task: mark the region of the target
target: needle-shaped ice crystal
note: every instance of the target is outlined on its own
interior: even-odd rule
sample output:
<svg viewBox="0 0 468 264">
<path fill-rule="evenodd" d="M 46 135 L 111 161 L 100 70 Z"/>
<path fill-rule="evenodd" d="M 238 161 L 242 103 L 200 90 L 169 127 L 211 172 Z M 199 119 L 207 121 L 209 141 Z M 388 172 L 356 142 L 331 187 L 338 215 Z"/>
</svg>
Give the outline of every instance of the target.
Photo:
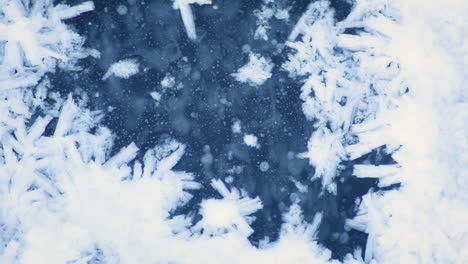
<svg viewBox="0 0 468 264">
<path fill-rule="evenodd" d="M 188 37 L 192 40 L 196 40 L 197 38 L 196 30 L 195 25 L 193 14 L 191 9 L 190 4 L 199 4 L 197 5 L 211 4 L 211 0 L 175 0 L 174 4 L 174 8 L 179 9 Z"/>
</svg>

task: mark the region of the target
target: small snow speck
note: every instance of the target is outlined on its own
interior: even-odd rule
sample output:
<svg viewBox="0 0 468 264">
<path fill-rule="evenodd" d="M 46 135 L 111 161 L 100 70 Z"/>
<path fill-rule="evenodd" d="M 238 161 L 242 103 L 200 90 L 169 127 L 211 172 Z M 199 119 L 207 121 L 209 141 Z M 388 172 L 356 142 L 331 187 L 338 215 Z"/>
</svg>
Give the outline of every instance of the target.
<svg viewBox="0 0 468 264">
<path fill-rule="evenodd" d="M 139 64 L 137 60 L 135 59 L 124 59 L 112 64 L 109 68 L 108 70 L 103 77 L 102 80 L 106 80 L 108 78 L 112 75 L 116 76 L 117 77 L 127 79 L 139 72 Z"/>
<path fill-rule="evenodd" d="M 128 12 L 128 8 L 124 5 L 119 5 L 117 8 L 117 13 L 120 15 L 126 15 Z"/>
<path fill-rule="evenodd" d="M 161 82 L 161 86 L 164 88 L 173 88 L 175 84 L 175 79 L 171 74 L 167 73 Z"/>
<path fill-rule="evenodd" d="M 268 162 L 264 161 L 260 163 L 260 170 L 263 172 L 265 172 L 269 170 L 270 166 Z"/>
<path fill-rule="evenodd" d="M 237 120 L 233 123 L 232 128 L 232 132 L 235 133 L 241 133 L 241 122 L 238 120 Z"/>
<path fill-rule="evenodd" d="M 251 134 L 246 134 L 243 139 L 245 144 L 251 147 L 258 147 L 258 139 L 255 135 Z"/>
</svg>

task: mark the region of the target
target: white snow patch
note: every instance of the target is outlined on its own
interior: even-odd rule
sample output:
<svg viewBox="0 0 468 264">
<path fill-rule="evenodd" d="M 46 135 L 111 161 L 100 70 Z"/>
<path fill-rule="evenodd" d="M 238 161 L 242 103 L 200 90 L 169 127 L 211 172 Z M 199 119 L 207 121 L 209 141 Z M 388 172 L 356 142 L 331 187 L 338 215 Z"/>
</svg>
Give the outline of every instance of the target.
<svg viewBox="0 0 468 264">
<path fill-rule="evenodd" d="M 98 51 L 87 50 L 81 47 L 84 39 L 66 26 L 63 21 L 94 9 L 94 2 L 88 1 L 72 7 L 65 5 L 50 6 L 42 0 L 35 1 L 29 9 L 29 1 L 19 1 L 5 0 L 0 2 L 0 90 L 12 89 L 31 86 L 38 84 L 44 74 L 55 69 L 57 65 L 63 69 L 72 70 L 80 70 L 74 63 L 79 59 L 89 56 L 99 56 Z"/>
<path fill-rule="evenodd" d="M 268 40 L 267 29 L 267 27 L 263 25 L 259 25 L 261 26 L 258 26 L 254 34 L 254 38 L 257 40 L 257 39 Z"/>
<path fill-rule="evenodd" d="M 161 87 L 165 89 L 168 88 L 173 88 L 175 85 L 175 77 L 173 76 L 169 73 L 167 73 L 163 79 L 161 81 Z"/>
<path fill-rule="evenodd" d="M 119 61 L 112 64 L 102 78 L 102 80 L 106 80 L 107 79 L 112 75 L 116 76 L 117 77 L 127 79 L 139 72 L 139 64 L 137 59 L 124 59 Z"/>
<path fill-rule="evenodd" d="M 253 86 L 258 86 L 262 85 L 265 81 L 271 77 L 271 71 L 274 65 L 270 60 L 252 52 L 249 55 L 249 62 L 238 70 L 237 73 L 231 75 L 238 81 L 243 83 L 247 83 Z"/>
<path fill-rule="evenodd" d="M 255 135 L 251 134 L 245 134 L 243 138 L 244 142 L 247 146 L 254 147 L 259 148 L 258 139 Z"/>
<path fill-rule="evenodd" d="M 152 92 L 150 92 L 150 96 L 157 102 L 159 102 L 160 101 L 162 96 L 161 93 L 154 91 Z"/>
<path fill-rule="evenodd" d="M 241 129 L 242 129 L 240 120 L 236 120 L 236 122 L 235 120 L 232 126 L 232 132 L 235 133 L 241 133 Z"/>
<path fill-rule="evenodd" d="M 198 224 L 196 228 L 202 228 L 209 234 L 216 234 L 225 230 L 235 229 L 245 236 L 249 236 L 254 230 L 248 225 L 255 219 L 247 216 L 262 208 L 262 204 L 259 198 L 251 199 L 233 188 L 230 192 L 225 185 L 219 180 L 213 180 L 211 184 L 223 197 L 223 199 L 210 199 L 202 201 L 200 211 L 203 218 Z"/>
<path fill-rule="evenodd" d="M 258 28 L 255 31 L 254 38 L 256 39 L 269 40 L 267 31 L 271 28 L 270 23 L 270 19 L 275 18 L 279 20 L 283 20 L 288 21 L 289 17 L 289 11 L 291 7 L 285 8 L 280 8 L 281 3 L 274 3 L 274 1 L 264 1 L 261 9 L 254 10 L 254 14 L 257 19 L 256 23 Z"/>
</svg>

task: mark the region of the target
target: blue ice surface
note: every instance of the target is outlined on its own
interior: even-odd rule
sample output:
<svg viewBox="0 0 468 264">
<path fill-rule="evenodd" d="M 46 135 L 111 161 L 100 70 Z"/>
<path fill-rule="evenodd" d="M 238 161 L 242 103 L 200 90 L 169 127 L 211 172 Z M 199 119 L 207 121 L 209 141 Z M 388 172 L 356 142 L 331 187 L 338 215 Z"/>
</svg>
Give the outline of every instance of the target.
<svg viewBox="0 0 468 264">
<path fill-rule="evenodd" d="M 344 232 L 344 220 L 356 214 L 354 200 L 368 192 L 371 187 L 376 188 L 376 180 L 351 178 L 353 162 L 344 163 L 345 168 L 337 179 L 338 192 L 337 196 L 326 193 L 320 196 L 321 184 L 319 180 L 310 181 L 315 169 L 305 160 L 295 158 L 295 154 L 306 151 L 307 142 L 313 131 L 313 122 L 306 120 L 301 107 L 302 102 L 299 97 L 301 82 L 291 79 L 280 67 L 286 59 L 287 50 L 278 53 L 272 40 L 282 44 L 310 1 L 274 1 L 282 6 L 291 6 L 289 22 L 271 19 L 268 41 L 253 39 L 257 21 L 252 11 L 261 8 L 262 0 L 213 0 L 218 9 L 214 9 L 212 5 L 192 6 L 195 18 L 198 41 L 189 41 L 178 11 L 173 9 L 171 1 L 113 1 L 95 0 L 96 11 L 84 14 L 71 22 L 87 40 L 87 46 L 98 49 L 102 58 L 85 60 L 81 63 L 85 70 L 78 75 L 60 72 L 51 75 L 55 89 L 63 93 L 87 94 L 92 108 L 107 111 L 108 107 L 114 107 L 113 111 L 106 114 L 104 123 L 116 136 L 114 152 L 134 141 L 143 152 L 167 138 L 173 138 L 187 145 L 186 153 L 175 169 L 193 172 L 204 187 L 194 192 L 194 199 L 173 214 L 194 212 L 202 199 L 218 195 L 208 184 L 214 178 L 225 179 L 233 166 L 243 166 L 242 174 L 234 175 L 232 186 L 245 189 L 252 197 L 259 196 L 265 207 L 254 215 L 258 218 L 252 225 L 255 231 L 249 239 L 256 244 L 267 235 L 273 241 L 278 237 L 282 215 L 292 202 L 291 195 L 299 198 L 307 221 L 311 221 L 316 212 L 323 212 L 324 216 L 318 235 L 318 241 L 332 250 L 333 258 L 341 258 L 358 247 L 364 248 L 367 237 L 364 233 L 354 231 Z M 270 58 L 275 65 L 271 77 L 259 88 L 237 82 L 231 75 L 247 62 L 249 56 L 241 50 L 247 44 L 257 53 Z M 140 58 L 143 71 L 128 79 L 110 78 L 105 81 L 100 80 L 110 64 L 126 57 Z M 152 91 L 161 91 L 160 82 L 169 71 L 183 87 L 166 91 L 159 105 L 148 95 Z M 233 133 L 231 127 L 235 120 L 240 120 L 243 132 L 257 135 L 260 145 L 259 149 L 248 147 L 243 142 L 242 135 Z M 342 0 L 331 1 L 338 20 L 343 19 L 349 13 L 351 6 Z M 391 163 L 390 158 L 374 152 L 360 159 L 369 159 L 375 164 Z M 308 187 L 308 193 L 299 193 L 289 177 L 293 177 Z M 125 5 L 128 9 L 127 15 L 120 15 L 116 10 L 119 5 Z M 270 167 L 267 171 L 260 171 L 259 164 L 266 160 Z M 201 162 L 202 158 L 211 156 L 212 163 Z"/>
</svg>

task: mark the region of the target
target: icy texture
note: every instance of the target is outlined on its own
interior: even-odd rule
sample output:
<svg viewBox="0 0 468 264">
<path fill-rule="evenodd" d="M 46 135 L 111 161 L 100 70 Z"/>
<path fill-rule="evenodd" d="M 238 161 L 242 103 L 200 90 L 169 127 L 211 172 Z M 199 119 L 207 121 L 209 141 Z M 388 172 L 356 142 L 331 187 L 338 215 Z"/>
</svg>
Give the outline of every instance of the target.
<svg viewBox="0 0 468 264">
<path fill-rule="evenodd" d="M 388 38 L 383 37 L 372 31 L 363 33 L 363 36 L 344 34 L 345 28 L 357 26 L 349 21 L 345 21 L 335 24 L 332 11 L 327 1 L 316 1 L 310 5 L 291 32 L 287 45 L 296 51 L 289 55 L 289 61 L 283 65 L 292 77 L 306 77 L 302 89 L 301 98 L 304 102 L 303 109 L 306 116 L 313 122 L 316 130 L 311 137 L 308 146 L 308 152 L 299 156 L 308 158 L 315 169 L 314 179 L 320 177 L 329 191 L 335 193 L 337 189 L 333 180 L 338 174 L 340 162 L 348 159 L 353 160 L 367 153 L 380 146 L 393 143 L 384 128 L 388 121 L 383 117 L 388 109 L 395 108 L 393 100 L 403 94 L 406 88 L 401 82 L 399 75 L 400 68 L 398 61 L 378 49 L 388 43 Z M 374 138 L 367 133 L 369 129 L 383 131 Z"/>
<path fill-rule="evenodd" d="M 1 1 L 0 14 L 0 90 L 36 85 L 45 73 L 54 70 L 57 63 L 61 68 L 73 69 L 76 60 L 90 55 L 99 56 L 97 51 L 81 49 L 84 39 L 69 29 L 62 21 L 77 16 L 82 13 L 93 10 L 94 6 L 92 2 L 85 2 L 79 5 L 72 7 L 64 5 L 50 6 L 46 0 L 38 0 L 24 6 L 23 2 L 30 1 L 8 0 Z"/>
<path fill-rule="evenodd" d="M 279 240 L 270 243 L 267 237 L 255 248 L 249 241 L 256 214 L 264 206 L 258 197 L 252 198 L 243 190 L 228 185 L 232 181 L 211 180 L 211 187 L 221 196 L 204 198 L 190 214 L 179 214 L 178 209 L 192 199 L 191 191 L 202 187 L 194 174 L 173 169 L 185 153 L 185 145 L 172 139 L 165 139 L 140 157 L 138 145 L 132 143 L 113 154 L 114 137 L 109 129 L 101 125 L 102 113 L 88 109 L 86 96 L 79 93 L 64 95 L 50 91 L 51 84 L 45 74 L 61 67 L 65 70 L 80 70 L 75 65 L 78 59 L 99 53 L 82 48 L 84 40 L 61 21 L 94 9 L 90 1 L 72 7 L 61 5 L 53 6 L 50 1 L 1 1 L 0 10 L 0 188 L 0 263 L 158 263 L 341 263 L 331 259 L 331 252 L 317 243 L 317 231 L 325 214 L 318 212 L 309 223 L 305 221 L 298 201 L 294 201 L 283 216 Z M 346 221 L 346 228 L 369 233 L 366 247 L 346 256 L 342 263 L 468 263 L 468 196 L 466 192 L 468 165 L 468 107 L 466 90 L 468 51 L 468 32 L 465 15 L 468 5 L 460 0 L 441 3 L 395 1 L 390 3 L 383 1 L 356 1 L 352 13 L 342 22 L 336 23 L 327 1 L 314 1 L 292 29 L 287 45 L 293 50 L 282 67 L 293 77 L 304 80 L 301 97 L 304 112 L 315 128 L 303 157 L 308 158 L 326 191 L 336 192 L 335 177 L 339 174 L 341 161 L 355 160 L 383 145 L 397 164 L 355 164 L 353 175 L 360 178 L 379 178 L 379 187 L 400 186 L 389 191 L 372 190 L 356 202 L 360 210 L 355 217 Z M 237 80 L 258 86 L 271 77 L 273 65 L 261 56 L 251 53 L 249 63 L 233 75 Z M 196 1 L 177 1 L 189 35 L 196 32 L 190 10 L 181 11 Z M 133 71 L 124 66 L 122 71 L 112 71 L 114 75 L 129 76 Z M 269 170 L 269 162 L 263 160 L 258 166 L 263 173 Z M 292 179 L 299 192 L 309 191 L 299 181 Z M 206 148 L 203 163 L 210 163 L 210 149 Z M 238 120 L 232 131 L 240 134 L 241 126 Z M 346 29 L 360 29 L 354 34 L 348 34 Z M 247 138 L 248 145 L 256 140 Z"/>
<path fill-rule="evenodd" d="M 268 34 L 268 30 L 271 28 L 270 23 L 271 18 L 275 18 L 279 20 L 283 20 L 288 21 L 289 17 L 289 9 L 292 7 L 286 8 L 281 8 L 279 4 L 274 3 L 274 1 L 264 0 L 264 4 L 262 5 L 261 10 L 254 10 L 254 14 L 257 18 L 257 24 L 258 26 L 254 34 L 254 38 L 257 39 L 269 40 Z"/>
<path fill-rule="evenodd" d="M 197 38 L 195 23 L 192 11 L 190 5 L 195 3 L 199 5 L 211 4 L 211 0 L 174 0 L 174 8 L 179 9 L 183 23 L 185 27 L 188 37 L 192 40 L 196 40 Z"/>
<path fill-rule="evenodd" d="M 259 198 L 251 199 L 247 197 L 241 198 L 239 191 L 234 189 L 229 191 L 223 183 L 219 180 L 215 180 L 210 184 L 225 198 L 221 200 L 217 199 L 212 199 L 206 200 L 201 203 L 201 210 L 202 220 L 197 224 L 196 228 L 203 228 L 205 232 L 212 234 L 217 233 L 220 228 L 228 231 L 233 228 L 237 229 L 242 234 L 247 237 L 253 232 L 252 228 L 248 225 L 254 218 L 245 218 L 249 215 L 262 208 L 262 205 Z"/>
<path fill-rule="evenodd" d="M 253 231 L 250 225 L 255 219 L 250 215 L 262 207 L 260 198 L 249 198 L 244 191 L 229 189 L 220 180 L 214 180 L 211 185 L 224 197 L 220 199 L 208 198 L 200 204 L 201 221 L 192 226 L 190 215 L 173 215 L 175 209 L 189 201 L 192 196 L 186 191 L 201 188 L 191 173 L 172 170 L 185 152 L 185 145 L 169 139 L 147 152 L 141 160 L 136 160 L 139 148 L 133 143 L 110 156 L 114 140 L 111 131 L 99 124 L 103 113 L 87 110 L 87 96 L 70 95 L 63 99 L 58 93 L 50 92 L 50 83 L 43 73 L 55 70 L 57 58 L 45 56 L 35 61 L 36 65 L 32 65 L 26 52 L 15 53 L 8 49 L 5 54 L 18 56 L 19 60 L 2 59 L 5 66 L 4 79 L 12 82 L 18 72 L 23 73 L 21 81 L 36 78 L 34 82 L 16 82 L 16 86 L 0 90 L 2 101 L 0 105 L 0 172 L 0 219 L 1 233 L 0 263 L 34 263 L 39 260 L 43 263 L 217 263 L 239 263 L 248 260 L 254 263 L 267 263 L 275 261 L 300 263 L 307 259 L 317 263 L 328 263 L 330 252 L 314 243 L 309 244 L 312 238 L 303 234 L 303 230 L 309 230 L 310 234 L 315 233 L 319 218 L 312 227 L 301 221 L 299 209 L 285 218 L 284 235 L 279 242 L 266 245 L 265 249 L 256 249 L 246 239 Z M 81 48 L 82 38 L 70 31 L 59 19 L 49 21 L 47 34 L 57 37 L 76 36 L 65 41 L 51 45 L 71 67 L 77 59 L 90 55 L 88 51 Z M 87 2 L 71 9 L 64 6 L 52 7 L 49 2 L 39 2 L 34 10 L 47 10 L 48 17 L 69 18 L 93 6 Z M 4 7 L 24 8 L 20 1 L 8 1 L 0 10 L 8 14 Z M 34 38 L 39 37 L 42 31 L 26 41 L 25 46 L 35 44 Z M 223 244 L 215 254 L 212 249 Z M 73 42 L 79 38 L 80 46 Z M 69 71 L 77 68 L 63 67 Z"/>
<path fill-rule="evenodd" d="M 48 263 L 84 263 L 101 259 L 108 263 L 145 263 L 164 262 L 191 263 L 237 263 L 247 260 L 257 263 L 276 261 L 299 263 L 311 259 L 315 263 L 328 263 L 330 252 L 318 246 L 312 240 L 320 221 L 320 214 L 311 226 L 302 221 L 300 209 L 296 206 L 286 215 L 282 239 L 277 243 L 265 245 L 264 249 L 256 249 L 248 243 L 247 238 L 253 231 L 249 224 L 255 219 L 249 215 L 262 208 L 260 200 L 247 197 L 244 191 L 230 190 L 219 180 L 212 181 L 213 187 L 222 195 L 223 199 L 206 199 L 200 205 L 201 220 L 194 226 L 190 227 L 190 217 L 182 215 L 171 216 L 170 212 L 187 202 L 192 196 L 185 190 L 200 188 L 190 173 L 178 172 L 172 169 L 184 153 L 184 145 L 170 140 L 145 153 L 142 163 L 135 159 L 138 149 L 133 143 L 110 158 L 109 151 L 112 145 L 112 136 L 110 132 L 96 123 L 96 113 L 87 110 L 75 102 L 70 96 L 61 107 L 54 133 L 49 136 L 44 135 L 46 127 L 55 118 L 51 116 L 38 117 L 31 127 L 22 130 L 24 123 L 15 130 L 5 134 L 2 143 L 2 161 L 0 169 L 8 173 L 2 178 L 1 200 L 2 242 L 5 246 L 0 253 L 2 263 L 31 263 L 38 259 Z M 224 245 L 213 255 L 213 248 Z"/>
<path fill-rule="evenodd" d="M 139 72 L 139 64 L 137 59 L 125 59 L 114 63 L 111 65 L 105 74 L 102 78 L 102 80 L 106 80 L 108 78 L 112 75 L 116 76 L 117 77 L 127 79 Z"/>
<path fill-rule="evenodd" d="M 249 55 L 249 59 L 248 63 L 239 69 L 237 73 L 231 74 L 236 80 L 240 82 L 247 83 L 253 86 L 258 86 L 262 85 L 265 81 L 271 77 L 271 72 L 273 65 L 270 60 L 259 55 L 251 52 Z"/>
</svg>

